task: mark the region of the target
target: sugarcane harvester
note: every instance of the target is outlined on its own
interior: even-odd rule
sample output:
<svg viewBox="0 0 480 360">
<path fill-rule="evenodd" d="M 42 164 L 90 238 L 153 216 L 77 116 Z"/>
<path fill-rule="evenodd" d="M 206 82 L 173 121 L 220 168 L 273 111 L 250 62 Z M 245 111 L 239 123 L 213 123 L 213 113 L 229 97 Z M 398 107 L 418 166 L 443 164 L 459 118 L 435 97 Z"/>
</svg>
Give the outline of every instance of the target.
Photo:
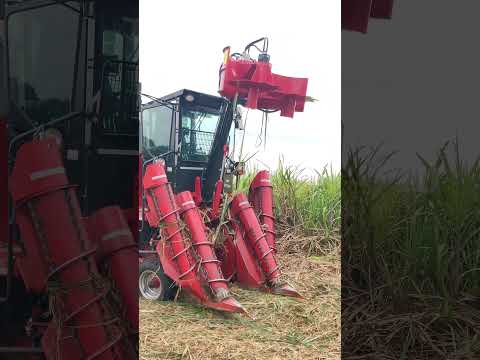
<svg viewBox="0 0 480 360">
<path fill-rule="evenodd" d="M 300 294 L 284 280 L 276 255 L 276 237 L 272 186 L 268 171 L 260 171 L 253 180 L 248 194 L 235 192 L 234 178 L 243 175 L 245 163 L 231 159 L 230 142 L 236 128 L 243 128 L 239 106 L 261 110 L 266 114 L 278 111 L 281 116 L 293 118 L 295 112 L 304 111 L 308 79 L 283 76 L 273 73 L 268 52 L 268 38 L 262 38 L 249 44 L 242 53 L 230 53 L 230 47 L 224 48 L 224 60 L 219 71 L 219 97 L 188 90 L 183 90 L 143 104 L 141 118 L 142 184 L 140 216 L 141 240 L 139 282 L 140 292 L 145 298 L 167 300 L 175 296 L 177 288 L 187 292 L 201 304 L 214 309 L 230 312 L 245 312 L 244 307 L 234 299 L 229 291 L 228 283 L 234 281 L 243 287 L 258 289 L 275 294 L 301 298 Z M 258 57 L 254 59 L 250 54 L 253 49 L 257 49 Z"/>
<path fill-rule="evenodd" d="M 138 175 L 138 27 L 138 7 L 130 1 L 71 1 L 32 0 L 28 1 L 2 2 L 0 25 L 7 29 L 0 38 L 0 57 L 8 72 L 0 76 L 4 81 L 8 109 L 0 120 L 2 155 L 2 190 L 9 193 L 7 215 L 2 217 L 0 241 L 0 359 L 19 355 L 23 358 L 52 360 L 93 359 L 138 359 L 138 292 L 135 285 L 138 277 Z"/>
</svg>

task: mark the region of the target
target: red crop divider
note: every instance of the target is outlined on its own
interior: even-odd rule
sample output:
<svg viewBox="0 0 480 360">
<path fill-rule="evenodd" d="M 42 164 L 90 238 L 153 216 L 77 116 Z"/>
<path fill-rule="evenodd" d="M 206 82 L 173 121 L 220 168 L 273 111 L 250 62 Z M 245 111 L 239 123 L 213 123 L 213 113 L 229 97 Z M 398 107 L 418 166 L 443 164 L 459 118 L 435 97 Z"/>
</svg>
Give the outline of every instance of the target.
<svg viewBox="0 0 480 360">
<path fill-rule="evenodd" d="M 114 315 L 105 310 L 105 296 L 98 296 L 101 277 L 97 269 L 93 248 L 85 229 L 75 191 L 68 182 L 57 142 L 52 137 L 23 144 L 17 153 L 15 165 L 10 180 L 12 197 L 16 208 L 16 220 L 25 245 L 25 256 L 18 257 L 18 263 L 21 275 L 27 288 L 34 293 L 41 293 L 47 290 L 45 286 L 47 282 L 55 281 L 55 288 L 65 289 L 52 295 L 63 304 L 61 309 L 53 308 L 56 312 L 42 340 L 42 347 L 47 359 L 57 358 L 57 354 L 61 354 L 61 359 L 74 359 L 83 352 L 85 358 L 95 358 L 100 360 L 128 358 L 126 350 L 117 346 L 117 341 L 111 342 L 112 337 L 121 332 L 115 324 L 106 324 L 107 319 L 111 319 Z M 67 333 L 71 336 L 58 338 L 61 333 Z"/>
<path fill-rule="evenodd" d="M 246 239 L 254 253 L 266 279 L 268 285 L 272 292 L 276 294 L 301 298 L 301 295 L 292 287 L 280 279 L 280 270 L 274 255 L 274 250 L 268 244 L 266 237 L 251 205 L 245 194 L 239 192 L 233 199 L 231 205 L 231 213 L 239 222 L 244 231 Z"/>
<path fill-rule="evenodd" d="M 138 290 L 134 285 L 138 280 L 138 248 L 128 224 L 125 218 L 123 210 L 117 206 L 109 206 L 96 211 L 89 219 L 90 224 L 99 248 L 98 255 L 99 261 L 107 264 L 113 281 L 120 294 L 123 303 L 125 307 L 127 319 L 130 325 L 130 330 L 135 334 L 139 332 L 138 307 Z"/>
<path fill-rule="evenodd" d="M 259 217 L 260 222 L 263 226 L 267 242 L 270 248 L 276 253 L 276 244 L 275 221 L 273 210 L 274 206 L 273 199 L 273 190 L 270 178 L 269 172 L 265 170 L 259 172 L 255 177 L 251 184 L 249 194 L 249 200 L 253 205 Z"/>
<path fill-rule="evenodd" d="M 179 194 L 176 200 L 165 173 L 164 164 L 157 162 L 147 166 L 143 182 L 147 195 L 147 201 L 152 214 L 149 221 L 155 221 L 150 225 L 159 227 L 163 235 L 161 240 L 157 245 L 157 252 L 166 275 L 191 294 L 201 303 L 208 307 L 227 312 L 245 312 L 244 308 L 229 294 L 227 286 L 220 269 L 214 261 L 217 257 L 211 248 L 211 244 L 207 245 L 206 230 L 200 215 L 196 209 L 195 202 L 190 192 Z M 193 238 L 188 240 L 194 245 L 187 244 L 182 232 L 182 217 Z M 202 269 L 207 273 L 205 277 L 203 273 Z M 177 200 L 180 204 L 180 209 L 177 204 Z"/>
</svg>

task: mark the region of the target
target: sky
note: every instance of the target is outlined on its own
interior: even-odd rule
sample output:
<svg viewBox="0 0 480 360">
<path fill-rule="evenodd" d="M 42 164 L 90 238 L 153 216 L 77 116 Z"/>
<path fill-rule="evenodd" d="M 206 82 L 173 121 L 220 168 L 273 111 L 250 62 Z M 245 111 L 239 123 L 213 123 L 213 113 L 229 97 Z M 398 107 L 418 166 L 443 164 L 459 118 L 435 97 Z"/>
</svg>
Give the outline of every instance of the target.
<svg viewBox="0 0 480 360">
<path fill-rule="evenodd" d="M 341 57 L 340 2 L 302 0 L 294 1 L 258 1 L 247 0 L 235 2 L 235 6 L 227 6 L 225 1 L 174 1 L 140 0 L 140 81 L 142 85 L 142 92 L 159 97 L 185 88 L 218 96 L 218 70 L 223 58 L 222 50 L 226 46 L 231 46 L 232 52 L 242 52 L 246 44 L 263 36 L 269 37 L 269 52 L 274 73 L 288 76 L 309 78 L 307 94 L 317 99 L 316 103 L 307 103 L 303 113 L 296 113 L 293 119 L 281 117 L 277 114 L 270 114 L 269 119 L 266 146 L 256 146 L 261 123 L 262 113 L 257 110 L 249 110 L 245 134 L 244 156 L 256 154 L 249 165 L 264 169 L 274 170 L 282 156 L 287 164 L 303 169 L 306 176 L 313 175 L 327 167 L 339 172 L 341 155 Z M 237 139 L 242 135 L 238 132 Z"/>
</svg>

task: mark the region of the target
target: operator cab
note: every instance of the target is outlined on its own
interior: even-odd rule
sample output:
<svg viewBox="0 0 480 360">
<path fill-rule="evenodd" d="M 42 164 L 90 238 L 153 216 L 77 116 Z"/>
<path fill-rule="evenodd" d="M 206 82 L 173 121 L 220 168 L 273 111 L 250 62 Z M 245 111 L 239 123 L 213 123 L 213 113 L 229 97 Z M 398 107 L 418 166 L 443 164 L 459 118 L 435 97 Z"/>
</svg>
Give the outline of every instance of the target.
<svg viewBox="0 0 480 360">
<path fill-rule="evenodd" d="M 136 199 L 131 194 L 136 185 L 138 162 L 138 6 L 128 0 L 113 0 L 91 1 L 81 0 L 64 2 L 45 0 L 31 0 L 19 2 L 8 2 L 5 22 L 8 29 L 6 43 L 10 113 L 9 117 L 9 141 L 43 126 L 58 133 L 63 142 L 65 165 L 70 182 L 76 185 L 83 215 L 87 216 L 103 206 L 118 205 L 125 209 L 137 208 Z M 24 140 L 28 142 L 32 136 L 14 142 L 13 151 L 19 148 Z M 47 124 L 61 117 L 68 118 L 53 125 Z M 12 151 L 11 160 L 15 157 Z"/>
<path fill-rule="evenodd" d="M 142 105 L 142 113 L 141 120 L 142 124 L 141 149 L 144 163 L 158 157 L 164 158 L 166 165 L 167 175 L 175 193 L 186 191 L 194 191 L 195 178 L 200 176 L 203 192 L 203 197 L 207 202 L 211 199 L 214 183 L 210 184 L 210 178 L 217 180 L 220 175 L 221 159 L 218 163 L 218 153 L 223 154 L 223 146 L 228 140 L 228 135 L 231 127 L 230 102 L 223 98 L 184 89 L 161 98 L 164 102 L 168 102 L 171 106 L 166 106 L 155 100 Z"/>
</svg>

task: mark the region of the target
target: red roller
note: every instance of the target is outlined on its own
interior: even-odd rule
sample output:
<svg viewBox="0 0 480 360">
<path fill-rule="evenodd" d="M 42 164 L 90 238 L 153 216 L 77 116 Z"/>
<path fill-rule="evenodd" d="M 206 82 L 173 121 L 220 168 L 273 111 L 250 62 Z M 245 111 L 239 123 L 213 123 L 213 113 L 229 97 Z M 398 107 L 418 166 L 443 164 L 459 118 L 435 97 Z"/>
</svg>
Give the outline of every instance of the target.
<svg viewBox="0 0 480 360">
<path fill-rule="evenodd" d="M 83 224 L 77 198 L 74 190 L 68 183 L 58 146 L 55 140 L 49 138 L 24 144 L 17 153 L 15 166 L 9 181 L 16 210 L 16 219 L 25 247 L 26 256 L 19 258 L 19 266 L 26 285 L 31 291 L 39 293 L 44 291 L 49 281 L 55 285 L 51 290 L 63 289 L 55 292 L 54 318 L 56 329 L 56 334 L 60 336 L 54 344 L 66 359 L 75 355 L 66 353 L 70 347 L 63 342 L 63 335 L 72 333 L 82 350 L 85 359 L 124 359 L 124 352 L 118 347 L 122 336 L 116 325 L 116 319 L 107 311 L 105 299 L 106 289 L 102 287 L 94 256 L 95 250 L 91 245 Z M 52 354 L 51 343 L 45 338 L 42 345 L 46 354 Z"/>
<path fill-rule="evenodd" d="M 115 206 L 109 206 L 101 209 L 95 212 L 89 220 L 93 229 L 98 246 L 98 253 L 100 261 L 106 263 L 108 267 L 113 281 L 120 294 L 126 312 L 126 316 L 130 325 L 130 331 L 136 334 L 139 328 L 138 311 L 138 289 L 132 285 L 137 283 L 138 275 L 138 249 L 121 207 Z"/>
<path fill-rule="evenodd" d="M 274 255 L 274 251 L 269 246 L 266 240 L 266 236 L 262 229 L 257 217 L 245 194 L 239 192 L 233 199 L 231 205 L 231 211 L 233 216 L 238 219 L 244 230 L 246 239 L 253 249 L 255 254 L 262 269 L 268 284 L 271 288 L 272 292 L 277 294 L 297 297 L 301 297 L 297 291 L 284 282 L 280 280 L 280 270 Z"/>
<path fill-rule="evenodd" d="M 251 184 L 249 194 L 249 200 L 253 205 L 259 217 L 260 222 L 264 228 L 267 242 L 270 248 L 276 253 L 276 244 L 275 221 L 273 210 L 274 206 L 273 197 L 273 190 L 270 178 L 269 171 L 263 170 L 257 174 Z"/>
<path fill-rule="evenodd" d="M 219 302 L 218 307 L 228 306 L 229 307 L 236 306 L 239 311 L 243 311 L 243 307 L 232 299 L 228 289 L 227 282 L 224 277 L 220 267 L 219 262 L 213 249 L 213 243 L 207 237 L 206 229 L 198 209 L 195 205 L 193 198 L 190 192 L 186 191 L 176 195 L 177 202 L 182 210 L 182 218 L 185 222 L 191 234 L 192 241 L 196 254 L 200 259 L 200 264 L 204 271 L 206 276 L 206 280 L 214 295 L 214 301 Z"/>
<path fill-rule="evenodd" d="M 280 272 L 272 250 L 267 243 L 265 234 L 262 230 L 257 218 L 245 194 L 241 193 L 235 196 L 232 202 L 231 208 L 233 216 L 239 219 L 245 230 L 247 239 L 252 246 L 259 261 L 265 275 L 267 279 L 270 283 L 274 283 L 276 279 L 280 277 Z"/>
</svg>

